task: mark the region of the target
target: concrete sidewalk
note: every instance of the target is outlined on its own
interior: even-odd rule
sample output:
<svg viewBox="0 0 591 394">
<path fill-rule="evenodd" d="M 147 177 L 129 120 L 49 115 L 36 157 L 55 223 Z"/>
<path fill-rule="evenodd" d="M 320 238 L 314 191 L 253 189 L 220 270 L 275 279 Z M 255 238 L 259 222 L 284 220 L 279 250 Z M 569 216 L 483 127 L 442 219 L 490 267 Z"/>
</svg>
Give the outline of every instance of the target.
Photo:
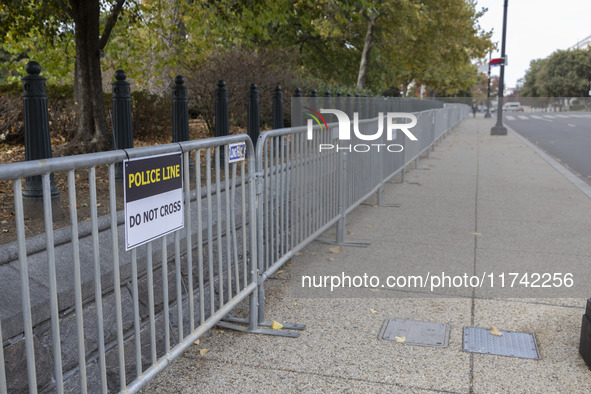
<svg viewBox="0 0 591 394">
<path fill-rule="evenodd" d="M 343 247 L 342 251 L 315 241 L 267 283 L 266 320 L 307 324 L 300 338 L 291 339 L 218 330 L 201 339 L 145 388 L 145 392 L 407 392 L 591 392 L 591 372 L 578 353 L 582 315 L 585 311 L 591 253 L 591 199 L 510 131 L 508 136 L 489 136 L 494 120 L 466 118 L 417 168 L 408 170 L 405 183 L 387 184 L 383 197 L 386 202 L 402 204 L 397 208 L 362 205 L 347 217 L 349 237 L 373 242 L 368 248 Z M 459 275 L 500 274 L 509 270 L 532 273 L 573 272 L 575 285 L 569 289 L 520 289 L 519 293 L 506 289 L 425 289 L 349 289 L 336 296 L 325 290 L 301 289 L 302 275 L 358 275 L 365 273 L 379 276 L 436 273 L 447 270 Z M 542 360 L 463 352 L 463 328 L 469 326 L 534 333 Z M 385 318 L 407 319 L 448 324 L 451 329 L 448 347 L 424 347 L 377 339 Z M 559 294 L 564 298 L 547 298 Z"/>
</svg>

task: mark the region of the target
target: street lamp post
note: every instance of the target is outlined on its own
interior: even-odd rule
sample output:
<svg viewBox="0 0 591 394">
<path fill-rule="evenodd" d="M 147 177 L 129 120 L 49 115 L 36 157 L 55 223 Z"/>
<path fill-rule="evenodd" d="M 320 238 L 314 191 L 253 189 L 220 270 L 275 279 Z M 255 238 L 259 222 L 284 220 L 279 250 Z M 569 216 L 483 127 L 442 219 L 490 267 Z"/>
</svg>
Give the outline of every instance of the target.
<svg viewBox="0 0 591 394">
<path fill-rule="evenodd" d="M 487 107 L 486 114 L 483 116 L 486 118 L 491 118 L 490 107 L 491 103 L 490 102 L 490 95 L 491 71 L 491 67 L 490 63 L 492 59 L 492 52 L 489 52 L 488 74 L 487 93 Z"/>
<path fill-rule="evenodd" d="M 503 94 L 504 86 L 504 69 L 506 61 L 506 56 L 505 51 L 506 45 L 506 32 L 507 16 L 508 0 L 504 0 L 503 30 L 502 37 L 501 57 L 499 87 L 498 97 L 497 112 L 497 122 L 495 126 L 491 129 L 491 135 L 507 135 L 507 128 L 503 126 L 502 119 Z"/>
</svg>

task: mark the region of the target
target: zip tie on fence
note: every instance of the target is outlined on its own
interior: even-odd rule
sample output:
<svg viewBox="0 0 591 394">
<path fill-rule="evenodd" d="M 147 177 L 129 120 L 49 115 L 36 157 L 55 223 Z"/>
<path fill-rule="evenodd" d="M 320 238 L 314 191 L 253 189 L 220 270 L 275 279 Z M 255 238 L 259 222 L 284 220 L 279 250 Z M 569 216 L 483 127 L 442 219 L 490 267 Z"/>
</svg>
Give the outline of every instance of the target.
<svg viewBox="0 0 591 394">
<path fill-rule="evenodd" d="M 258 177 L 262 177 L 264 174 L 264 172 L 262 171 L 258 172 L 256 172 L 251 175 L 247 175 L 248 179 L 257 179 Z"/>
<path fill-rule="evenodd" d="M 126 149 L 122 149 L 125 153 L 127 157 L 128 162 L 130 159 L 129 155 Z"/>
</svg>

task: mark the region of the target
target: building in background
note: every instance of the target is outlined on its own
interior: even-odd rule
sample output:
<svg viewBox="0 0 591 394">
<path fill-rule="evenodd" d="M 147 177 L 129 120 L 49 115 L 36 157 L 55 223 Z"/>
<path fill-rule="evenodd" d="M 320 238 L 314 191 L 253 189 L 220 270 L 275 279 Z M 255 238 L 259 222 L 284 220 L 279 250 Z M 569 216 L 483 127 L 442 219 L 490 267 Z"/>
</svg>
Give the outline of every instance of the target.
<svg viewBox="0 0 591 394">
<path fill-rule="evenodd" d="M 585 49 L 591 46 L 591 35 L 579 41 L 576 44 L 568 48 L 568 50 L 577 49 Z"/>
</svg>

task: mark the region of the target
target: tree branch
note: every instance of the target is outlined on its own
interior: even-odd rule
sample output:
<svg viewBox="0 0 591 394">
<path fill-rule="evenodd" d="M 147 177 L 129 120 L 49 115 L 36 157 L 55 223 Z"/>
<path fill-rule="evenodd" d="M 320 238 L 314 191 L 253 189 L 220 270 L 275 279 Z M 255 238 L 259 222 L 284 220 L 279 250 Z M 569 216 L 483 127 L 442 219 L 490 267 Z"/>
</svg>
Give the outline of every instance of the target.
<svg viewBox="0 0 591 394">
<path fill-rule="evenodd" d="M 118 16 L 123 7 L 126 0 L 117 0 L 117 2 L 112 9 L 103 31 L 100 38 L 99 43 L 99 49 L 103 50 L 108 41 L 111 32 L 117 21 Z"/>
</svg>

